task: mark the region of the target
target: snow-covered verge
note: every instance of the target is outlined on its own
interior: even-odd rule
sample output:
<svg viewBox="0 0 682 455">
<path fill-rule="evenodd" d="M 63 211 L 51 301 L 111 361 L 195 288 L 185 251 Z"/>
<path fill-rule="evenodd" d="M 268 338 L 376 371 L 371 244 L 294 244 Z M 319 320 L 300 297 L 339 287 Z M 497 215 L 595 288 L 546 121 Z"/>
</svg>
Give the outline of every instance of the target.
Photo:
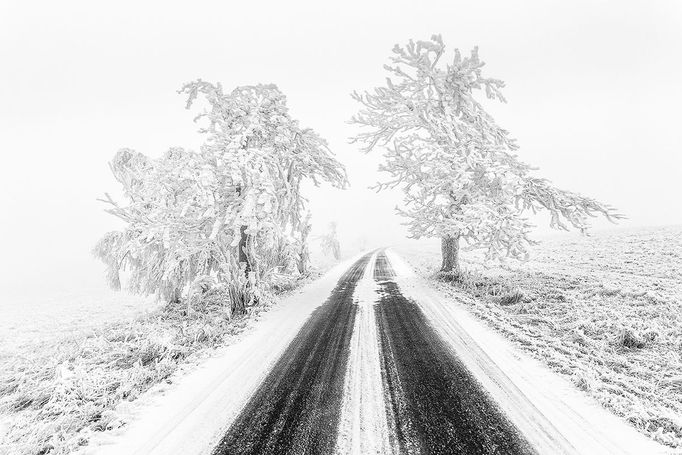
<svg viewBox="0 0 682 455">
<path fill-rule="evenodd" d="M 441 292 L 466 305 L 469 311 L 512 341 L 518 347 L 573 382 L 577 387 L 651 438 L 672 448 L 682 448 L 682 226 L 605 231 L 590 237 L 571 236 L 546 240 L 534 249 L 532 259 L 525 263 L 490 266 L 465 253 L 463 264 L 467 271 L 462 282 L 448 283 L 432 279 L 431 284 Z M 434 277 L 440 262 L 438 245 L 432 241 L 395 248 L 413 267 L 426 277 Z"/>
<path fill-rule="evenodd" d="M 0 327 L 0 454 L 64 454 L 88 444 L 95 435 L 125 426 L 130 416 L 126 414 L 127 406 L 155 385 L 172 383 L 178 370 L 189 371 L 202 359 L 215 353 L 215 348 L 230 343 L 278 298 L 267 297 L 245 315 L 231 317 L 223 295 L 211 295 L 189 306 L 185 304 L 162 307 L 150 299 L 128 295 L 102 292 L 88 294 L 83 290 L 44 299 L 13 300 Z M 300 285 L 310 281 L 321 273 L 318 267 Z"/>
</svg>

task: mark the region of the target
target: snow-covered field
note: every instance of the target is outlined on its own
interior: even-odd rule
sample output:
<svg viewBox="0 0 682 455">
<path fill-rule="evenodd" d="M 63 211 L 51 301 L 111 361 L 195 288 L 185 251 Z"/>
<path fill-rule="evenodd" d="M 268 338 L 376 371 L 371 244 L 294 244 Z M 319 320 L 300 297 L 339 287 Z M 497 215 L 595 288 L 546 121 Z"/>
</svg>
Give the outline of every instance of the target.
<svg viewBox="0 0 682 455">
<path fill-rule="evenodd" d="M 16 354 L 37 344 L 52 343 L 64 338 L 85 334 L 108 323 L 129 320 L 156 307 L 156 301 L 151 297 L 142 297 L 124 292 L 117 292 L 109 290 L 103 281 L 101 286 L 93 285 L 86 287 L 75 286 L 70 290 L 40 289 L 39 285 L 22 293 L 6 294 L 0 300 L 0 355 Z"/>
<path fill-rule="evenodd" d="M 487 266 L 475 257 L 464 254 L 464 266 L 469 272 L 464 283 L 455 284 L 436 282 L 439 289 L 466 303 L 471 312 L 505 335 L 525 351 L 568 378 L 578 387 L 649 436 L 672 447 L 682 447 L 682 225 L 641 229 L 614 229 L 595 233 L 590 237 L 566 235 L 545 238 L 533 251 L 532 259 L 524 264 L 512 263 L 501 266 Z M 415 242 L 396 249 L 413 265 L 427 275 L 433 275 L 440 263 L 439 246 L 436 242 Z"/>
</svg>

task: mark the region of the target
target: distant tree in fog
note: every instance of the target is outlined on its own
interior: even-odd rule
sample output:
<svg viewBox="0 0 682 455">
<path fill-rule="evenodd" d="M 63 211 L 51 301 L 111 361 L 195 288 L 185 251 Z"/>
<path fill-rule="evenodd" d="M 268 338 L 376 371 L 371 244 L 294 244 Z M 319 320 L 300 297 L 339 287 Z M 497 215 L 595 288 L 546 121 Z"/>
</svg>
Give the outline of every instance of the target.
<svg viewBox="0 0 682 455">
<path fill-rule="evenodd" d="M 440 36 L 434 36 L 428 41 L 409 42 L 405 47 L 397 45 L 393 48 L 392 65 L 384 65 L 388 75 L 386 85 L 362 94 L 355 92 L 352 97 L 363 106 L 351 122 L 364 128 L 351 140 L 360 144 L 363 151 L 368 152 L 378 146 L 386 150 L 386 162 L 379 167 L 391 177 L 377 185 L 378 189 L 400 187 L 404 190 L 405 208 L 398 211 L 407 218 L 411 238 L 440 237 L 442 247 L 442 273 L 459 276 L 459 246 L 461 238 L 470 248 L 484 248 L 488 259 L 526 258 L 531 241 L 528 235 L 532 226 L 524 216 L 524 212 L 546 210 L 550 213 L 552 228 L 567 229 L 569 225 L 585 232 L 590 217 L 602 215 L 611 221 L 622 217 L 613 208 L 588 197 L 556 188 L 549 181 L 531 175 L 532 167 L 520 161 L 514 153 L 519 148 L 507 131 L 498 126 L 492 116 L 486 112 L 476 96 L 483 91 L 489 99 L 505 102 L 501 92 L 504 84 L 501 80 L 484 77 L 477 47 L 466 58 L 456 49 L 452 60 L 444 65 L 445 46 Z"/>
<path fill-rule="evenodd" d="M 200 131 L 206 139 L 198 152 L 173 147 L 161 158 L 153 159 L 129 149 L 121 149 L 110 164 L 112 172 L 123 188 L 127 201 L 122 205 L 106 195 L 107 211 L 126 222 L 124 229 L 109 233 L 95 247 L 95 254 L 107 264 L 110 284 L 120 286 L 118 271 L 126 268 L 132 272 L 131 286 L 134 291 L 160 294 L 169 301 L 178 299 L 182 290 L 196 282 L 232 285 L 268 281 L 276 274 L 290 274 L 305 270 L 308 258 L 306 244 L 310 221 L 302 216 L 306 202 L 301 193 L 301 183 L 307 179 L 318 185 L 322 180 L 338 187 L 346 186 L 345 170 L 330 152 L 325 141 L 312 130 L 303 128 L 289 115 L 285 97 L 275 85 L 243 86 L 225 94 L 221 87 L 200 80 L 184 86 L 181 91 L 188 95 L 188 110 L 200 97 L 205 109 L 196 118 L 207 123 Z"/>
<path fill-rule="evenodd" d="M 322 249 L 325 254 L 330 255 L 336 260 L 340 259 L 340 243 L 338 239 L 337 232 L 337 223 L 332 221 L 329 225 L 329 230 L 326 234 L 321 237 L 321 241 Z"/>
</svg>

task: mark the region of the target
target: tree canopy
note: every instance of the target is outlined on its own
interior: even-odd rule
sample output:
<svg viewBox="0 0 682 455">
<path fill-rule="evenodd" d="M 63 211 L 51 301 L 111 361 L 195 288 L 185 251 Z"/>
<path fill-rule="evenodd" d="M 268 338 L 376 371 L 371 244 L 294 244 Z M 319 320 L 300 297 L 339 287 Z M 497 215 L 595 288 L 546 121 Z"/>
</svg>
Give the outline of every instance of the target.
<svg viewBox="0 0 682 455">
<path fill-rule="evenodd" d="M 113 175 L 123 188 L 127 203 L 121 204 L 106 196 L 107 211 L 126 222 L 124 230 L 107 233 L 95 248 L 95 254 L 107 264 L 110 283 L 115 287 L 120 286 L 119 270 L 131 271 L 131 289 L 143 293 L 158 293 L 166 299 L 175 299 L 184 288 L 196 281 L 220 283 L 239 282 L 245 265 L 251 270 L 250 281 L 266 282 L 275 274 L 293 274 L 302 269 L 299 263 L 309 228 L 308 221 L 302 217 L 306 201 L 301 192 L 301 183 L 307 179 L 318 185 L 324 181 L 342 189 L 347 183 L 345 170 L 330 151 L 325 140 L 310 129 L 302 128 L 289 114 L 285 97 L 275 85 L 242 86 L 226 94 L 220 85 L 199 80 L 183 86 L 180 92 L 186 94 L 188 110 L 201 100 L 205 107 L 195 119 L 204 123 L 199 132 L 206 138 L 198 152 L 173 147 L 161 157 L 153 159 L 129 149 L 120 149 L 110 164 Z M 240 248 L 244 248 L 248 264 L 239 264 Z"/>
</svg>

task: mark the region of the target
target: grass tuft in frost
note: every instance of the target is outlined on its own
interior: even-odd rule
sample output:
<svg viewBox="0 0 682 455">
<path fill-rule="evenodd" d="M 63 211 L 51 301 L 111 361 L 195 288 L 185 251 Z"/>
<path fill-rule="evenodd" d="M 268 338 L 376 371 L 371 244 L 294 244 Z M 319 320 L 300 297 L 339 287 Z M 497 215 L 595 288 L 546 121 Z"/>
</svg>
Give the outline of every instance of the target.
<svg viewBox="0 0 682 455">
<path fill-rule="evenodd" d="M 625 328 L 621 329 L 616 338 L 617 345 L 627 348 L 636 349 L 643 349 L 646 345 L 646 340 L 640 336 L 630 329 Z"/>
<path fill-rule="evenodd" d="M 517 304 L 523 301 L 525 298 L 524 293 L 517 289 L 513 291 L 506 293 L 499 297 L 499 304 L 504 306 L 513 305 Z"/>
</svg>

